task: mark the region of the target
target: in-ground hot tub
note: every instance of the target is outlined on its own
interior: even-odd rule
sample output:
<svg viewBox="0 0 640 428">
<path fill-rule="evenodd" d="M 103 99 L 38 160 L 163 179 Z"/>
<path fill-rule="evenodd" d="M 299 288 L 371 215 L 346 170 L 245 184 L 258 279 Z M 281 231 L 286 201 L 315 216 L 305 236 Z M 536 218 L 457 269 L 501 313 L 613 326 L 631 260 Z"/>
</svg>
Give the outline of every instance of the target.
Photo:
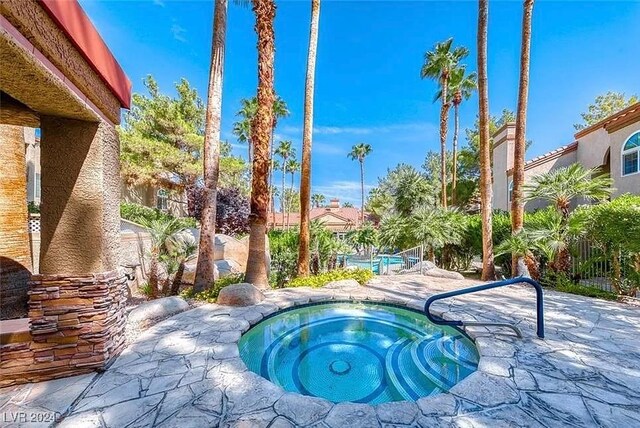
<svg viewBox="0 0 640 428">
<path fill-rule="evenodd" d="M 477 369 L 479 357 L 474 343 L 456 328 L 434 325 L 422 313 L 397 306 L 377 303 L 332 302 L 306 305 L 279 312 L 261 321 L 244 334 L 239 343 L 241 357 L 250 370 L 273 382 L 288 391 L 324 398 L 334 402 L 357 402 L 374 404 L 393 401 L 412 400 L 446 391 Z"/>
</svg>

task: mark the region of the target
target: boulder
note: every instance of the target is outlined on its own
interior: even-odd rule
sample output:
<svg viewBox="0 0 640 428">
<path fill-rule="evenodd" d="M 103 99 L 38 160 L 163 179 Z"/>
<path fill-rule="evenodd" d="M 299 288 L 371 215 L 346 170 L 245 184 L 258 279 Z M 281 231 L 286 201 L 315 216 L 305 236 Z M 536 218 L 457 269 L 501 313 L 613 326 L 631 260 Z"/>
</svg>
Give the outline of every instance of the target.
<svg viewBox="0 0 640 428">
<path fill-rule="evenodd" d="M 197 263 L 197 258 L 193 258 L 185 263 L 185 268 L 182 279 L 182 282 L 186 284 L 193 284 L 195 280 L 195 275 Z M 214 280 L 219 279 L 220 275 L 218 267 L 214 262 Z"/>
<path fill-rule="evenodd" d="M 230 236 L 221 234 L 217 234 L 215 238 L 215 245 L 214 260 L 233 260 L 239 267 L 240 272 L 245 270 L 248 256 L 248 238 L 240 240 Z"/>
<path fill-rule="evenodd" d="M 189 309 L 188 303 L 180 297 L 176 296 L 172 296 L 149 301 L 141 304 L 132 310 L 131 311 L 128 316 L 128 321 L 133 324 L 138 326 L 143 327 L 150 323 L 153 319 L 163 318 Z"/>
<path fill-rule="evenodd" d="M 216 303 L 220 305 L 233 306 L 249 306 L 257 304 L 266 298 L 258 288 L 251 284 L 245 283 L 240 283 L 227 286 L 222 289 L 219 294 Z"/>
<path fill-rule="evenodd" d="M 356 287 L 356 288 L 360 287 L 360 285 L 356 280 L 352 279 L 343 279 L 345 280 L 332 281 L 323 286 L 324 288 L 333 289 L 338 289 L 351 288 Z"/>
<path fill-rule="evenodd" d="M 426 276 L 441 278 L 461 280 L 464 279 L 464 276 L 458 272 L 450 271 L 435 267 L 435 268 L 423 271 L 423 274 Z"/>
<path fill-rule="evenodd" d="M 234 260 L 230 259 L 224 260 L 218 260 L 214 261 L 215 268 L 218 273 L 220 278 L 225 277 L 230 275 L 244 272 L 244 268 L 239 263 Z"/>
</svg>

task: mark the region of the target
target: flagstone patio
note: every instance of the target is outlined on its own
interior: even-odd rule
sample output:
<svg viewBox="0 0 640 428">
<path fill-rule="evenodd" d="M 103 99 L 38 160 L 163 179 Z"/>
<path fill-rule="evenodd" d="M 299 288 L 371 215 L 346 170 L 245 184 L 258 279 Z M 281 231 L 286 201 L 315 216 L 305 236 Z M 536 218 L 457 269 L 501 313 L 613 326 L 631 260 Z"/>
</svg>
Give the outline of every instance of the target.
<svg viewBox="0 0 640 428">
<path fill-rule="evenodd" d="M 376 278 L 366 287 L 345 286 L 328 289 L 284 289 L 266 292 L 266 301 L 252 307 L 232 308 L 212 304 L 199 307 L 169 318 L 146 331 L 103 373 L 0 389 L 0 412 L 3 426 L 50 426 L 50 419 L 31 424 L 21 419 L 56 418 L 58 427 L 117 427 L 176 426 L 271 427 L 310 426 L 317 427 L 438 426 L 623 427 L 640 426 L 640 307 L 548 291 L 545 295 L 546 340 L 535 336 L 535 296 L 531 287 L 514 286 L 437 302 L 432 309 L 447 318 L 501 322 L 517 322 L 525 337 L 518 340 L 509 329 L 468 328 L 468 332 L 475 340 L 481 356 L 479 370 L 445 393 L 411 402 L 388 403 L 375 406 L 348 403 L 334 404 L 324 400 L 286 392 L 270 382 L 247 370 L 238 353 L 237 342 L 244 331 L 267 315 L 287 307 L 316 301 L 349 299 L 394 302 L 421 309 L 427 296 L 437 292 L 468 286 L 477 283 L 409 275 Z"/>
</svg>

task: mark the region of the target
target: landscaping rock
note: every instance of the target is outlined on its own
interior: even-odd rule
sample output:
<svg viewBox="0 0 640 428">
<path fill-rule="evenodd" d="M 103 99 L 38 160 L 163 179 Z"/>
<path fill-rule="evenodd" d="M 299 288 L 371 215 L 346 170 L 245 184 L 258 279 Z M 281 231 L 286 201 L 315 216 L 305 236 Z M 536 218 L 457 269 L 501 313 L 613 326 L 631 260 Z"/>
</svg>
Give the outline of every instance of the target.
<svg viewBox="0 0 640 428">
<path fill-rule="evenodd" d="M 245 271 L 248 255 L 248 241 L 243 240 L 239 240 L 233 237 L 221 234 L 217 234 L 215 238 L 215 247 L 214 258 L 216 261 L 221 260 L 231 261 L 238 266 L 239 271 Z"/>
<path fill-rule="evenodd" d="M 334 281 L 328 283 L 322 287 L 329 289 L 343 289 L 347 288 L 360 287 L 359 283 L 356 280 L 352 279 L 346 279 L 342 280 Z"/>
<path fill-rule="evenodd" d="M 185 263 L 185 268 L 182 279 L 182 282 L 186 284 L 193 284 L 195 280 L 195 275 L 197 263 L 197 258 L 195 258 Z M 220 276 L 219 272 L 218 267 L 214 262 L 214 280 L 218 280 Z"/>
<path fill-rule="evenodd" d="M 254 305 L 264 300 L 265 296 L 258 288 L 251 284 L 245 283 L 238 284 L 235 284 L 224 287 L 220 292 L 217 300 L 217 304 L 231 306 L 249 306 Z"/>
<path fill-rule="evenodd" d="M 189 309 L 188 303 L 180 297 L 176 296 L 171 296 L 146 302 L 133 309 L 128 315 L 128 319 L 130 323 L 140 326 L 146 326 L 152 319 L 163 318 Z"/>
<path fill-rule="evenodd" d="M 435 267 L 428 270 L 424 270 L 423 273 L 426 276 L 441 278 L 451 279 L 458 280 L 463 280 L 464 276 L 458 272 L 449 271 Z"/>
<path fill-rule="evenodd" d="M 214 261 L 215 268 L 219 274 L 219 277 L 223 278 L 224 277 L 244 272 L 242 265 L 232 259 L 226 259 L 224 260 L 218 260 Z"/>
</svg>

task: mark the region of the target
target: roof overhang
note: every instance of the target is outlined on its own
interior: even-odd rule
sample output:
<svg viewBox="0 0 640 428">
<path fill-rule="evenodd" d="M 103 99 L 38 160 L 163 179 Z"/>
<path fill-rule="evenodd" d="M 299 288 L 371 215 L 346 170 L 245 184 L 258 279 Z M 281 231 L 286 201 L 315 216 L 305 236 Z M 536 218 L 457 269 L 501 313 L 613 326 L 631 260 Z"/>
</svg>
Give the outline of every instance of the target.
<svg viewBox="0 0 640 428">
<path fill-rule="evenodd" d="M 40 0 L 41 6 L 56 23 L 83 56 L 88 63 L 101 78 L 120 102 L 121 107 L 129 109 L 130 105 L 132 85 L 125 73 L 82 8 L 76 0 Z"/>
</svg>

